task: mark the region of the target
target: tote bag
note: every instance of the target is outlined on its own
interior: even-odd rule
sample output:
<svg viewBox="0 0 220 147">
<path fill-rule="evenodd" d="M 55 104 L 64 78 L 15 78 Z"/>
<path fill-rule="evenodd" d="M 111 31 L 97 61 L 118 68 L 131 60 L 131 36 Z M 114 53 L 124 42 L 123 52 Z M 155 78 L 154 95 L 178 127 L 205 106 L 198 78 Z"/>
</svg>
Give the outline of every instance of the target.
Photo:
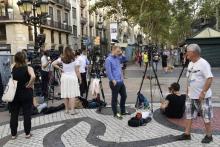
<svg viewBox="0 0 220 147">
<path fill-rule="evenodd" d="M 15 99 L 14 98 L 16 92 L 17 86 L 17 81 L 12 79 L 14 78 L 12 76 L 9 80 L 8 84 L 6 86 L 2 99 L 2 101 L 7 102 L 11 102 Z"/>
</svg>

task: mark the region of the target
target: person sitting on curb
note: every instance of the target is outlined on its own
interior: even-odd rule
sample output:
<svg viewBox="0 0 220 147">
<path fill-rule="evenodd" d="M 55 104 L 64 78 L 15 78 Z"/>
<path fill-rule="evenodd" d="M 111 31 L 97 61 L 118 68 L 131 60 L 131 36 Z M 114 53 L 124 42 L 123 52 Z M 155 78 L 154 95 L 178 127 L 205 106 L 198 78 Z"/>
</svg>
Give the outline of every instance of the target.
<svg viewBox="0 0 220 147">
<path fill-rule="evenodd" d="M 185 105 L 186 95 L 181 94 L 179 93 L 180 87 L 181 86 L 177 83 L 172 83 L 170 87 L 169 88 L 170 93 L 171 94 L 167 95 L 166 99 L 162 101 L 160 108 L 163 114 L 169 118 L 182 118 L 183 115 L 185 110 Z"/>
</svg>

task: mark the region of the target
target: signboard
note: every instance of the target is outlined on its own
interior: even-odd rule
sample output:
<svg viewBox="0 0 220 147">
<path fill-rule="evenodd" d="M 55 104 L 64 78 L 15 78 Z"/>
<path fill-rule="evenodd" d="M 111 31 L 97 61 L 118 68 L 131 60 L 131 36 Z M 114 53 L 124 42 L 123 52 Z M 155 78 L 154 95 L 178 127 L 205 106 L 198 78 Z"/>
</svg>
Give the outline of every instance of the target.
<svg viewBox="0 0 220 147">
<path fill-rule="evenodd" d="M 11 51 L 11 45 L 9 44 L 0 44 L 0 51 Z"/>
<path fill-rule="evenodd" d="M 117 31 L 118 33 L 117 28 L 118 30 L 117 24 L 118 23 L 114 22 L 110 24 L 110 31 L 111 41 L 112 39 L 117 40 Z"/>
</svg>

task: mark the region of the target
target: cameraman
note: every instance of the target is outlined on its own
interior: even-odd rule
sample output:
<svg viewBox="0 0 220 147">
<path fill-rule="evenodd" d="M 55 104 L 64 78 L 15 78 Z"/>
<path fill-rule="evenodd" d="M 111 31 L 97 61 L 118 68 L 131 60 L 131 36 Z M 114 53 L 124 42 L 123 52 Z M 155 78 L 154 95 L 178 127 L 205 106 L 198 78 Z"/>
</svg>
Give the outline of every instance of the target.
<svg viewBox="0 0 220 147">
<path fill-rule="evenodd" d="M 48 95 L 48 89 L 49 77 L 49 73 L 51 62 L 49 55 L 49 51 L 48 50 L 44 50 L 43 52 L 43 56 L 41 58 L 41 73 L 42 87 L 41 85 L 42 89 L 42 96 L 44 96 L 46 98 Z"/>
</svg>

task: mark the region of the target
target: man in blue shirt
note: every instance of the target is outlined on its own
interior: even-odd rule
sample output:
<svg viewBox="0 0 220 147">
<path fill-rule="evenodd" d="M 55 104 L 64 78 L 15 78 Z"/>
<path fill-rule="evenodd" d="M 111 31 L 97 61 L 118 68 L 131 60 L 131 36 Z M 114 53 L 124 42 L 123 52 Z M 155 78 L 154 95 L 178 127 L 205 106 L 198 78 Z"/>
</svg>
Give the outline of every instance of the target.
<svg viewBox="0 0 220 147">
<path fill-rule="evenodd" d="M 121 51 L 120 47 L 116 46 L 114 46 L 113 45 L 111 54 L 108 56 L 105 62 L 105 66 L 107 75 L 109 80 L 109 84 L 112 91 L 112 98 L 111 102 L 112 110 L 115 118 L 122 119 L 122 116 L 120 115 L 125 115 L 127 114 L 125 108 L 125 104 L 127 96 L 126 92 L 126 88 L 124 84 L 123 79 L 121 65 L 120 57 L 119 56 L 121 55 Z M 119 93 L 121 97 L 120 104 L 121 114 L 117 112 L 117 102 L 118 95 Z"/>
</svg>

